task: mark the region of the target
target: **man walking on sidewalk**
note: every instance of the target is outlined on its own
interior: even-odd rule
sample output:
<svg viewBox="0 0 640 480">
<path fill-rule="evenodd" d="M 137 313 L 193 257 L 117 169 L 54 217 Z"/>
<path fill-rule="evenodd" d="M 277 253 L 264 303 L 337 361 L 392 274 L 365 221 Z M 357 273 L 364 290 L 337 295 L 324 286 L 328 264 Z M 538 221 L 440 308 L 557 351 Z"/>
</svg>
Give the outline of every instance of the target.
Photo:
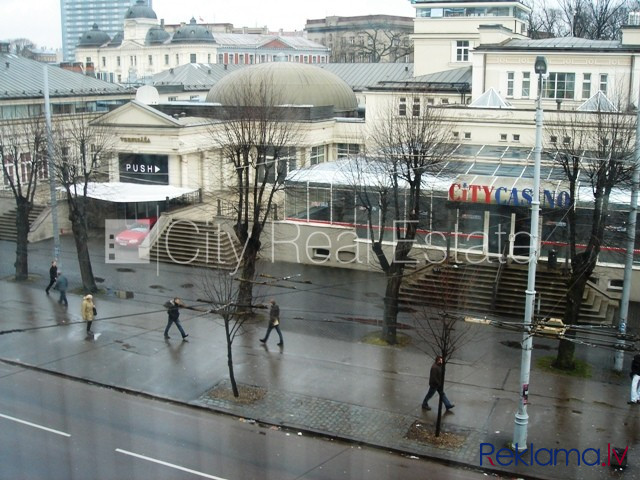
<svg viewBox="0 0 640 480">
<path fill-rule="evenodd" d="M 179 308 L 184 306 L 184 303 L 177 297 L 165 303 L 165 307 L 167 308 L 168 318 L 167 324 L 164 333 L 164 339 L 170 339 L 168 333 L 171 326 L 174 322 L 181 335 L 183 340 L 186 340 L 186 337 L 188 337 L 183 328 L 179 319 L 180 313 Z"/>
<path fill-rule="evenodd" d="M 443 387 L 443 365 L 444 361 L 442 356 L 437 356 L 430 370 L 429 389 L 422 403 L 422 408 L 426 410 L 431 410 L 428 404 L 429 399 L 437 392 L 445 405 L 447 412 L 455 406 L 450 402 L 445 393 Z"/>
<path fill-rule="evenodd" d="M 636 354 L 633 358 L 631 366 L 631 370 L 630 374 L 631 380 L 631 385 L 630 400 L 626 403 L 631 404 L 639 404 L 639 395 L 638 391 L 640 379 L 640 354 Z"/>
<path fill-rule="evenodd" d="M 51 288 L 55 283 L 57 279 L 58 268 L 57 267 L 57 261 L 53 260 L 50 267 L 49 271 L 50 281 L 48 285 L 45 290 L 47 295 L 49 295 L 49 291 Z"/>
<path fill-rule="evenodd" d="M 57 289 L 59 291 L 60 295 L 58 302 L 59 304 L 63 304 L 68 307 L 68 300 L 67 302 L 66 292 L 68 288 L 68 281 L 66 277 L 59 270 L 58 273 L 57 280 L 54 289 Z"/>
<path fill-rule="evenodd" d="M 270 315 L 268 328 L 265 337 L 259 340 L 262 343 L 266 343 L 271 332 L 271 330 L 275 328 L 279 336 L 280 341 L 277 346 L 283 346 L 283 337 L 279 326 L 281 321 L 279 320 L 280 314 L 280 310 L 274 299 L 271 299 L 270 302 L 271 306 L 270 311 Z"/>
</svg>

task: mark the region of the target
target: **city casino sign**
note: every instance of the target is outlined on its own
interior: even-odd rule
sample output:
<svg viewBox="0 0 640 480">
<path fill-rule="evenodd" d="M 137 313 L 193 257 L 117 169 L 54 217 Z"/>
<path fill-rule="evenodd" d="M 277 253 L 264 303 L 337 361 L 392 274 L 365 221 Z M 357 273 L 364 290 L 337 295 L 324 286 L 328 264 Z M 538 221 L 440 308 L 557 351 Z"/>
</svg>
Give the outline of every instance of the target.
<svg viewBox="0 0 640 480">
<path fill-rule="evenodd" d="M 510 188 L 502 186 L 494 186 L 470 184 L 464 183 L 455 183 L 450 186 L 447 198 L 451 201 L 458 202 L 500 205 L 522 207 L 530 206 L 533 199 L 533 190 L 530 188 Z M 555 191 L 544 189 L 540 191 L 540 206 L 544 208 L 568 208 L 571 204 L 571 197 L 569 192 L 565 191 Z"/>
</svg>

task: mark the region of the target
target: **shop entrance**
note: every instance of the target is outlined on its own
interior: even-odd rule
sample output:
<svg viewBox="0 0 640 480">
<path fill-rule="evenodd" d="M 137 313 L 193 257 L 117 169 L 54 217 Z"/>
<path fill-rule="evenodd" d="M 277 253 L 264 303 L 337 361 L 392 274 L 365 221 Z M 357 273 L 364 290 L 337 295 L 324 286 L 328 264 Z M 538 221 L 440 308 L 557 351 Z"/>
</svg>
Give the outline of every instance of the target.
<svg viewBox="0 0 640 480">
<path fill-rule="evenodd" d="M 512 256 L 520 256 L 529 257 L 531 233 L 530 227 L 531 223 L 530 212 L 528 209 L 517 209 L 513 214 L 514 229 L 513 234 L 513 247 Z"/>
<path fill-rule="evenodd" d="M 512 210 L 504 207 L 498 207 L 489 211 L 489 219 L 487 233 L 488 250 L 490 255 L 501 256 L 499 255 L 509 254 L 509 238 L 512 232 Z"/>
</svg>

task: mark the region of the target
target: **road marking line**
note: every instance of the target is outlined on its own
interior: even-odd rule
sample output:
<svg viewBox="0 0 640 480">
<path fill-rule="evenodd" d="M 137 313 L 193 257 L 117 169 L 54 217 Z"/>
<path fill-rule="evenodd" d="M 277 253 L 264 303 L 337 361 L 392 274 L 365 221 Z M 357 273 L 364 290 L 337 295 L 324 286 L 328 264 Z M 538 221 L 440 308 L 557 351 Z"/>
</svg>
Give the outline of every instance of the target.
<svg viewBox="0 0 640 480">
<path fill-rule="evenodd" d="M 115 451 L 120 453 L 138 458 L 166 466 L 189 473 L 190 473 L 214 480 L 226 480 L 226 479 L 190 469 L 177 465 L 166 462 L 156 459 L 132 452 L 124 450 L 117 448 Z"/>
<path fill-rule="evenodd" d="M 67 437 L 71 437 L 71 435 L 67 433 L 52 429 L 36 424 L 30 422 L 6 415 L 0 414 L 0 417 L 19 423 L 26 425 L 43 430 L 59 435 Z"/>
</svg>

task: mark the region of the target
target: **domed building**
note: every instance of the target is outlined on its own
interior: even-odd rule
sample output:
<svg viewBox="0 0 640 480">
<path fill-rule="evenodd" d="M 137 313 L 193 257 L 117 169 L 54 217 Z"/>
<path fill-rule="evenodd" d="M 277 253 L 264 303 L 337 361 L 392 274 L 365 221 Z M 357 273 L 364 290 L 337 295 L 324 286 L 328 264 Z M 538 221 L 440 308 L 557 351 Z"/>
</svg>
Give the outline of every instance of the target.
<svg viewBox="0 0 640 480">
<path fill-rule="evenodd" d="M 77 48 L 90 47 L 99 47 L 107 44 L 112 40 L 107 33 L 101 31 L 96 23 L 94 23 L 91 30 L 84 33 L 80 38 L 78 42 Z"/>
<path fill-rule="evenodd" d="M 128 9 L 125 14 L 125 19 L 137 19 L 144 18 L 153 19 L 157 19 L 156 14 L 151 7 L 145 4 L 144 0 L 137 0 L 135 4 Z"/>
<path fill-rule="evenodd" d="M 197 24 L 195 18 L 191 18 L 190 22 L 187 26 L 182 26 L 173 34 L 172 43 L 194 43 L 207 42 L 214 43 L 214 38 L 210 31 L 206 27 Z"/>
<path fill-rule="evenodd" d="M 93 29 L 83 35 L 75 51 L 76 61 L 86 64 L 92 63 L 96 77 L 110 82 L 131 85 L 143 85 L 149 82 L 153 75 L 186 64 L 211 64 L 220 63 L 238 65 L 248 65 L 275 61 L 282 57 L 288 62 L 310 63 L 326 63 L 329 57 L 329 48 L 300 37 L 286 37 L 278 35 L 218 33 L 214 36 L 210 29 L 211 25 L 198 24 L 195 18 L 179 26 L 165 26 L 163 20 L 159 21 L 153 9 L 145 4 L 144 0 L 137 0 L 135 4 L 126 10 L 123 20 L 123 29 L 111 39 L 95 25 Z"/>
<path fill-rule="evenodd" d="M 358 105 L 356 96 L 347 83 L 333 73 L 313 65 L 285 62 L 273 62 L 253 66 L 236 71 L 228 75 L 211 88 L 206 98 L 207 102 L 220 104 L 224 106 L 259 106 L 246 104 L 257 98 L 245 93 L 250 92 L 259 92 L 264 85 L 270 85 L 268 91 L 273 97 L 267 101 L 271 105 L 296 106 L 331 108 L 332 115 L 341 116 L 356 116 Z"/>
</svg>

